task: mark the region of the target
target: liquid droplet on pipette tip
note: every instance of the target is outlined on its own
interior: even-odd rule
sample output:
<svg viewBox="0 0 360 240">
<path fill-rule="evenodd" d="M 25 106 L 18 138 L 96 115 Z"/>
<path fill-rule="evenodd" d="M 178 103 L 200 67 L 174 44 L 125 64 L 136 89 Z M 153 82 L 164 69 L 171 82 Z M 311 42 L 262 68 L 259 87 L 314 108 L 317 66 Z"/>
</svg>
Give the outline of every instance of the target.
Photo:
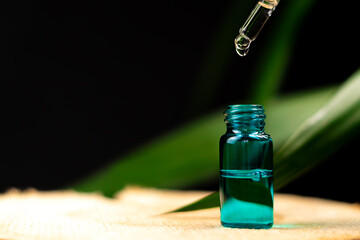
<svg viewBox="0 0 360 240">
<path fill-rule="evenodd" d="M 234 42 L 235 44 L 236 52 L 241 56 L 246 56 L 247 52 L 248 53 L 251 41 L 246 35 L 242 34 L 241 34 L 236 37 Z"/>
<path fill-rule="evenodd" d="M 246 49 L 244 50 L 236 48 L 236 52 L 239 53 L 237 54 L 243 57 L 246 56 L 249 50 L 250 49 Z"/>
</svg>

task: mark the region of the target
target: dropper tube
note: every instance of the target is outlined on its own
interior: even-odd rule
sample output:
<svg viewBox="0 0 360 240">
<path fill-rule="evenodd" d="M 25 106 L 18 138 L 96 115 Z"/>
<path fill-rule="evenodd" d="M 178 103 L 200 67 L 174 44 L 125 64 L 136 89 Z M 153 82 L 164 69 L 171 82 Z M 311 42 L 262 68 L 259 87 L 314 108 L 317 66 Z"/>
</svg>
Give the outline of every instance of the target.
<svg viewBox="0 0 360 240">
<path fill-rule="evenodd" d="M 235 39 L 235 45 L 236 51 L 240 56 L 244 56 L 248 53 L 250 45 L 256 38 L 263 27 L 280 1 L 281 0 L 262 0 L 258 1 L 256 5 L 242 27 L 239 30 L 239 35 Z"/>
</svg>

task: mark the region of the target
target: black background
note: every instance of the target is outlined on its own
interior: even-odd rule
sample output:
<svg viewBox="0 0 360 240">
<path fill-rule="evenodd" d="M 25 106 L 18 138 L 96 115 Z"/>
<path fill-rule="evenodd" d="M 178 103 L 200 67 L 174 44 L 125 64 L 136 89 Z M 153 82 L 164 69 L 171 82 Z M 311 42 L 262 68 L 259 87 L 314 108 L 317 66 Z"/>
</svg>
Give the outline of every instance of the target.
<svg viewBox="0 0 360 240">
<path fill-rule="evenodd" d="M 194 88 L 194 82 L 221 24 L 232 4 L 231 0 L 210 2 L 200 1 L 186 2 L 174 0 L 170 1 L 113 1 L 79 2 L 72 1 L 22 2 L 7 0 L 0 4 L 1 54 L 1 126 L 0 131 L 2 171 L 0 178 L 0 190 L 4 191 L 10 187 L 24 188 L 32 186 L 41 189 L 52 189 L 64 186 L 83 177 L 138 145 L 211 110 L 222 108 L 229 102 L 243 99 L 248 96 L 247 81 L 257 60 L 262 57 L 261 47 L 272 30 L 272 24 L 285 1 L 281 3 L 268 24 L 255 42 L 246 58 L 239 58 L 234 51 L 226 67 L 224 75 L 215 95 L 209 103 L 196 112 L 189 111 L 189 101 Z M 359 67 L 358 28 L 357 8 L 335 2 L 319 0 L 304 20 L 298 32 L 292 59 L 281 92 L 286 93 L 342 82 Z M 355 186 L 358 182 L 356 167 L 359 161 L 357 151 L 358 139 L 333 156 L 331 160 L 287 187 L 282 191 L 330 198 L 353 202 L 360 201 L 359 193 L 341 186 Z M 232 30 L 235 35 L 227 40 L 231 46 L 238 30 L 245 19 L 239 19 Z M 196 186 L 196 188 L 215 189 L 217 185 L 212 183 L 207 186 Z"/>
</svg>

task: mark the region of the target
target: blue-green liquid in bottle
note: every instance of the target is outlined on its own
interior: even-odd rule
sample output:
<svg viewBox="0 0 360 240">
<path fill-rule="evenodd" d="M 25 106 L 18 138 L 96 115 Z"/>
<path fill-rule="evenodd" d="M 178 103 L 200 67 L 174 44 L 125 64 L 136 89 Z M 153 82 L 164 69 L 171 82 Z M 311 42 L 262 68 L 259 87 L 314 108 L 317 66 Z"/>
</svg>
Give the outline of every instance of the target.
<svg viewBox="0 0 360 240">
<path fill-rule="evenodd" d="M 221 224 L 226 227 L 239 228 L 262 229 L 272 228 L 273 223 L 273 149 L 272 140 L 270 136 L 264 132 L 264 122 L 265 116 L 264 111 L 261 105 L 230 105 L 225 113 L 227 126 L 227 132 L 220 138 L 220 194 Z"/>
</svg>

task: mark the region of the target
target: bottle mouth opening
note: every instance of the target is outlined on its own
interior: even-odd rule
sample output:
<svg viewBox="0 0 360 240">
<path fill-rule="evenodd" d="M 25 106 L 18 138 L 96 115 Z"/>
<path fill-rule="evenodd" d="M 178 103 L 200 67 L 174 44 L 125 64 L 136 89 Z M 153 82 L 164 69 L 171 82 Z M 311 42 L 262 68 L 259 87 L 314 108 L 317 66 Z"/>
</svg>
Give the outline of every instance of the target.
<svg viewBox="0 0 360 240">
<path fill-rule="evenodd" d="M 241 110 L 263 110 L 263 106 L 259 104 L 232 104 L 227 106 L 227 111 L 228 109 Z"/>
<path fill-rule="evenodd" d="M 227 106 L 231 107 L 236 106 L 240 106 L 244 107 L 249 106 L 262 107 L 262 105 L 260 104 L 230 104 Z"/>
<path fill-rule="evenodd" d="M 225 117 L 225 122 L 229 123 L 230 122 L 242 122 L 259 121 L 263 121 L 266 117 L 265 113 L 264 115 L 264 110 L 262 105 L 258 104 L 236 104 L 232 105 L 228 105 L 224 113 Z"/>
</svg>

